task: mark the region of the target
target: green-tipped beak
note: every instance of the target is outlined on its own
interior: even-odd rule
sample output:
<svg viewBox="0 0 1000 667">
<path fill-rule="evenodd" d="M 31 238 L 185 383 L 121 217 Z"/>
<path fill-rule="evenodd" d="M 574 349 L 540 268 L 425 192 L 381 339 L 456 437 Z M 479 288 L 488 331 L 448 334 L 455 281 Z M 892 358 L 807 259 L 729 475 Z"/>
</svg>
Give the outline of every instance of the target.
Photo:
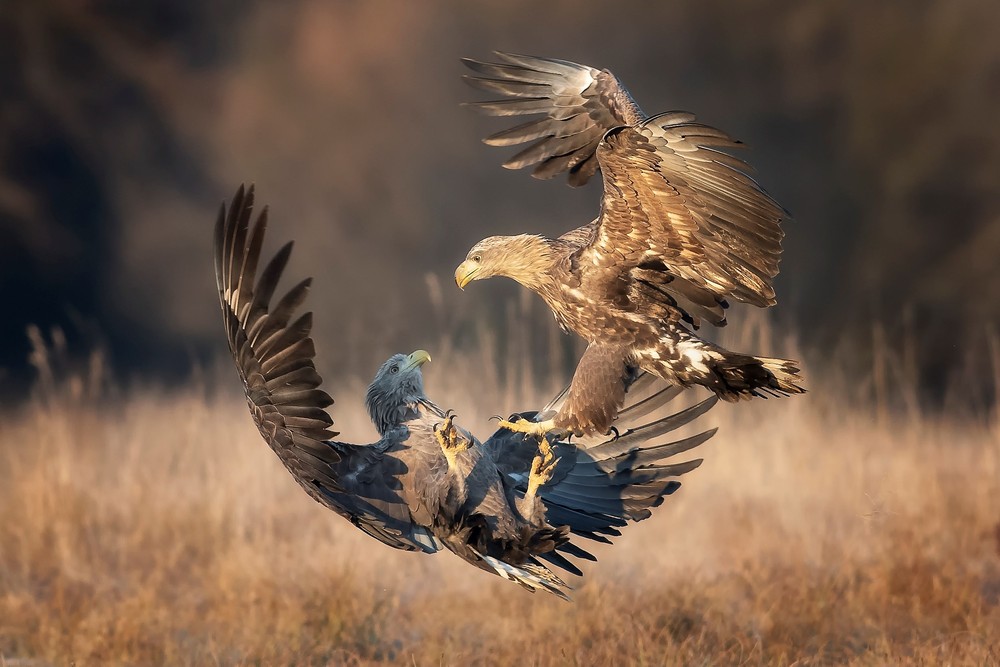
<svg viewBox="0 0 1000 667">
<path fill-rule="evenodd" d="M 462 289 L 470 282 L 475 279 L 481 268 L 478 263 L 467 260 L 459 265 L 455 273 L 455 280 L 458 287 Z"/>
<path fill-rule="evenodd" d="M 419 367 L 426 363 L 431 361 L 431 357 L 429 353 L 424 350 L 416 350 L 408 356 L 402 370 L 408 370 Z"/>
</svg>

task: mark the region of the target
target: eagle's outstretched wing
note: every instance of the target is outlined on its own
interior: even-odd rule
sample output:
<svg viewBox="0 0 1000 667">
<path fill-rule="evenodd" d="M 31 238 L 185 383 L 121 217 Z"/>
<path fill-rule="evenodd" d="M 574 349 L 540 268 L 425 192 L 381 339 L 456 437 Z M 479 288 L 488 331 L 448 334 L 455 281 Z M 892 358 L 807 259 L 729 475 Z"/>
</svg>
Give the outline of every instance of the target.
<svg viewBox="0 0 1000 667">
<path fill-rule="evenodd" d="M 545 114 L 544 118 L 529 121 L 486 138 L 483 142 L 495 146 L 508 146 L 534 142 L 502 165 L 510 170 L 534 165 L 533 177 L 546 179 L 567 171 L 570 186 L 584 185 L 598 168 L 596 150 L 604 134 L 612 128 L 641 122 L 645 117 L 624 87 L 611 73 L 565 61 L 497 52 L 505 64 L 495 64 L 463 59 L 463 63 L 479 75 L 465 75 L 465 80 L 477 89 L 504 94 L 508 99 L 467 104 L 491 116 L 515 116 Z"/>
<path fill-rule="evenodd" d="M 585 261 L 605 258 L 622 268 L 663 266 L 665 270 L 719 296 L 729 297 L 761 307 L 775 304 L 772 280 L 777 275 L 781 249 L 783 209 L 748 175 L 749 165 L 717 149 L 738 147 L 738 143 L 719 130 L 695 122 L 692 114 L 673 112 L 650 118 L 638 126 L 617 128 L 608 132 L 597 151 L 604 179 L 604 198 L 594 240 L 583 252 Z"/>
<path fill-rule="evenodd" d="M 752 180 L 749 164 L 719 149 L 735 149 L 741 144 L 716 128 L 697 123 L 692 115 L 678 111 L 647 118 L 613 74 L 573 63 L 500 53 L 504 66 L 464 61 L 482 76 L 465 78 L 476 87 L 506 95 L 507 99 L 472 104 L 490 115 L 546 115 L 542 118 L 493 135 L 485 140 L 492 145 L 532 144 L 503 165 L 511 169 L 537 164 L 534 175 L 545 178 L 568 170 L 571 184 L 582 184 L 600 167 L 605 185 L 601 214 L 596 222 L 563 237 L 581 245 L 582 266 L 613 266 L 619 271 L 664 271 L 722 299 L 729 297 L 762 307 L 775 304 L 772 282 L 778 271 L 782 233 L 779 225 L 788 214 Z"/>
<path fill-rule="evenodd" d="M 241 186 L 227 211 L 222 206 L 215 227 L 215 268 L 221 306 L 230 349 L 244 387 L 251 414 L 263 438 L 294 475 L 301 474 L 303 465 L 313 468 L 316 457 L 320 457 L 325 467 L 339 460 L 339 454 L 325 442 L 338 434 L 330 429 L 334 422 L 325 410 L 334 400 L 319 387 L 321 380 L 313 361 L 315 350 L 311 337 L 312 313 L 305 313 L 290 321 L 304 301 L 311 279 L 302 280 L 272 307 L 270 302 L 291 252 L 292 242 L 285 244 L 257 277 L 257 267 L 267 223 L 267 209 L 263 209 L 252 229 L 250 225 L 254 195 L 252 185 L 248 191 Z M 334 487 L 337 481 L 329 478 L 326 482 Z"/>
<path fill-rule="evenodd" d="M 389 452 L 392 441 L 384 440 L 371 446 L 330 441 L 333 422 L 326 409 L 334 400 L 319 388 L 322 380 L 314 365 L 315 348 L 311 337 L 312 313 L 298 314 L 311 280 L 300 281 L 273 305 L 272 298 L 290 255 L 292 243 L 284 245 L 258 275 L 258 268 L 267 221 L 266 207 L 251 227 L 254 191 L 240 187 L 227 211 L 223 205 L 215 227 L 215 268 L 221 308 L 230 348 L 245 391 L 248 407 L 261 435 L 303 489 L 311 496 L 380 541 L 399 549 L 437 551 L 442 545 L 428 530 L 413 523 L 403 495 L 417 495 L 418 474 Z"/>
</svg>

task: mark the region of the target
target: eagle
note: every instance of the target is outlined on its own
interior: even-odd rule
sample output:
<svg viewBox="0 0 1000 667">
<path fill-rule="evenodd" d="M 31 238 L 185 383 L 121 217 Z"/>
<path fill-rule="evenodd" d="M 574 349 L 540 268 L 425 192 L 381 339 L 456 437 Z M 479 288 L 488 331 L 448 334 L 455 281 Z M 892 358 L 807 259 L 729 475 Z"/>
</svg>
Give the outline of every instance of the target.
<svg viewBox="0 0 1000 667">
<path fill-rule="evenodd" d="M 572 443 L 549 437 L 543 450 L 536 439 L 501 427 L 483 442 L 456 424 L 452 412 L 440 409 L 425 393 L 421 366 L 431 359 L 425 350 L 393 355 L 379 367 L 364 402 L 379 437 L 369 445 L 339 441 L 327 408 L 333 404 L 315 367 L 311 313 L 299 314 L 311 280 L 297 282 L 279 300 L 273 297 L 290 256 L 292 243 L 285 244 L 258 272 L 267 221 L 266 207 L 251 225 L 255 189 L 240 187 L 228 209 L 223 203 L 215 228 L 214 253 L 216 280 L 226 335 L 253 420 L 263 438 L 305 493 L 381 542 L 396 549 L 432 553 L 447 549 L 468 563 L 526 587 L 566 598 L 569 587 L 559 573 L 583 574 L 570 558 L 596 560 L 579 541 L 609 542 L 626 524 L 644 519 L 681 485 L 676 478 L 701 465 L 701 458 L 673 463 L 665 460 L 702 444 L 716 432 L 713 428 L 672 442 L 663 437 L 707 412 L 715 402 L 712 397 L 677 413 L 653 418 L 678 392 L 645 374 L 630 378 L 629 402 L 616 421 L 619 437 Z M 565 391 L 539 411 L 519 413 L 517 418 L 530 421 L 548 417 L 563 399 Z"/>
<path fill-rule="evenodd" d="M 511 169 L 533 166 L 534 177 L 545 179 L 567 172 L 570 186 L 582 185 L 600 169 L 603 180 L 603 197 L 598 218 L 555 239 L 533 234 L 489 237 L 475 244 L 455 272 L 456 284 L 464 289 L 471 281 L 505 275 L 541 296 L 564 331 L 578 334 L 589 343 L 575 371 L 567 400 L 553 418 L 540 423 L 502 421 L 500 425 L 537 435 L 553 430 L 575 433 L 607 433 L 625 397 L 623 381 L 635 367 L 680 386 L 703 385 L 725 400 L 803 393 L 796 361 L 731 352 L 694 334 L 702 322 L 724 327 L 730 299 L 764 308 L 776 304 L 772 278 L 778 273 L 784 211 L 750 176 L 748 164 L 724 151 L 741 145 L 720 130 L 697 122 L 690 112 L 670 112 L 650 117 L 644 114 L 618 79 L 609 71 L 560 60 L 496 52 L 502 63 L 463 61 L 474 73 L 464 77 L 475 88 L 502 95 L 503 99 L 470 103 L 475 108 L 492 116 L 542 116 L 485 138 L 485 144 L 500 146 L 530 144 L 503 164 Z"/>
</svg>

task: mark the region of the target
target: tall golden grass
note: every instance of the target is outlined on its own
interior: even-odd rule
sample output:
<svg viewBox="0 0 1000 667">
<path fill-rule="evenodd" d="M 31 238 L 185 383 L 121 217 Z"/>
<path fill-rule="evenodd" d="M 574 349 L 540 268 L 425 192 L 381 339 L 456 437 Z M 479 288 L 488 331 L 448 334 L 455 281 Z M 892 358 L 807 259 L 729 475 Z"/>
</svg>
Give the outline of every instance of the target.
<svg viewBox="0 0 1000 667">
<path fill-rule="evenodd" d="M 230 369 L 207 373 L 185 390 L 110 387 L 99 355 L 73 370 L 56 370 L 58 346 L 33 333 L 39 378 L 32 400 L 3 414 L 0 433 L 0 665 L 328 665 L 355 664 L 457 665 L 1000 664 L 1000 427 L 986 416 L 931 414 L 856 400 L 858 382 L 809 375 L 810 395 L 718 407 L 700 421 L 721 426 L 719 434 L 700 449 L 706 461 L 650 520 L 629 528 L 613 547 L 597 547 L 598 563 L 587 563 L 571 604 L 534 594 L 465 565 L 449 554 L 429 556 L 397 552 L 375 542 L 306 497 L 263 444 L 252 425 Z M 559 382 L 558 363 L 532 365 L 498 353 L 499 342 L 484 334 L 475 354 L 442 340 L 425 375 L 429 392 L 477 432 L 488 433 L 487 416 L 543 403 Z M 345 438 L 360 442 L 374 435 L 360 402 L 366 377 L 330 383 L 338 402 L 332 409 Z M 867 383 L 870 396 L 915 392 L 888 345 Z M 788 341 L 771 340 L 760 321 L 733 334 L 736 343 L 794 355 Z"/>
</svg>

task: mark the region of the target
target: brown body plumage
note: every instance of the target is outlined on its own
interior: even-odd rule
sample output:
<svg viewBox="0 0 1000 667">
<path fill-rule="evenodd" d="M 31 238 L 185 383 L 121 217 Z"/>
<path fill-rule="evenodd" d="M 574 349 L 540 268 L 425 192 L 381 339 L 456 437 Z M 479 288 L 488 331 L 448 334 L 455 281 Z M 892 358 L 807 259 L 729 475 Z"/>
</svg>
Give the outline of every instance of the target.
<svg viewBox="0 0 1000 667">
<path fill-rule="evenodd" d="M 506 99 L 473 104 L 490 115 L 544 115 L 485 140 L 494 146 L 534 142 L 504 165 L 510 169 L 534 165 L 534 176 L 545 179 L 566 171 L 571 185 L 582 185 L 600 168 L 605 186 L 599 218 L 556 239 L 532 235 L 487 238 L 476 244 L 455 273 L 458 285 L 493 276 L 508 276 L 542 296 L 563 329 L 580 335 L 590 343 L 573 378 L 569 398 L 554 420 L 554 427 L 571 432 L 606 432 L 624 397 L 622 381 L 635 366 L 681 386 L 704 385 L 726 400 L 802 392 L 796 362 L 732 353 L 693 334 L 703 321 L 722 327 L 729 298 L 762 307 L 774 305 L 773 277 L 778 273 L 784 211 L 749 177 L 747 164 L 720 150 L 739 146 L 720 130 L 696 123 L 693 116 L 680 111 L 647 118 L 612 73 L 562 61 L 498 53 L 504 64 L 465 62 L 481 76 L 466 77 L 476 87 L 506 95 Z"/>
</svg>

